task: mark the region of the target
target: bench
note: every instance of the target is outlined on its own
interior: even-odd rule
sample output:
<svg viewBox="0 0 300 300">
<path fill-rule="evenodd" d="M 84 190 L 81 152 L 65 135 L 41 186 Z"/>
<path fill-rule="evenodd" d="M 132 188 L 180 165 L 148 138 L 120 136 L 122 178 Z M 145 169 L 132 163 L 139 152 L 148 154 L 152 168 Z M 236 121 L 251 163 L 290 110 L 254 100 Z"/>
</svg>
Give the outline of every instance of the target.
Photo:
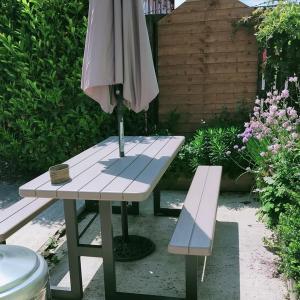
<svg viewBox="0 0 300 300">
<path fill-rule="evenodd" d="M 197 266 L 198 256 L 204 256 L 205 258 L 202 281 L 206 262 L 206 257 L 212 254 L 213 241 L 215 228 L 217 207 L 221 180 L 222 166 L 199 166 L 195 174 L 191 185 L 187 195 L 174 232 L 168 247 L 169 253 L 185 255 L 186 261 L 186 300 L 197 300 Z"/>
<path fill-rule="evenodd" d="M 0 244 L 6 244 L 6 239 L 38 215 L 47 208 L 54 203 L 58 199 L 46 198 L 27 197 L 20 200 L 14 204 L 2 211 L 0 217 Z"/>
</svg>

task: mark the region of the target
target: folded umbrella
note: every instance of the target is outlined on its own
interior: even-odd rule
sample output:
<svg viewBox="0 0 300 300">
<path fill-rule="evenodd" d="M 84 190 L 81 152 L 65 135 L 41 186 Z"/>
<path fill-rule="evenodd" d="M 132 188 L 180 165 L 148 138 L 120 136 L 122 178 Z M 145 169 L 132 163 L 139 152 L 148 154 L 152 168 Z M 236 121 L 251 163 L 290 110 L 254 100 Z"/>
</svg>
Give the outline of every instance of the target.
<svg viewBox="0 0 300 300">
<path fill-rule="evenodd" d="M 124 104 L 133 111 L 138 112 L 148 109 L 150 102 L 158 95 L 158 86 L 154 68 L 151 50 L 143 8 L 143 2 L 140 0 L 129 1 L 115 0 L 90 0 L 88 24 L 82 72 L 82 78 L 81 87 L 86 94 L 100 104 L 103 111 L 110 113 L 112 112 L 117 103 L 116 96 L 113 92 L 112 85 L 123 84 L 123 94 Z"/>
<path fill-rule="evenodd" d="M 90 97 L 99 103 L 103 111 L 111 114 L 117 104 L 118 107 L 119 150 L 120 158 L 124 156 L 123 104 L 136 113 L 147 110 L 151 101 L 156 97 L 159 92 L 144 13 L 142 0 L 90 0 L 89 5 L 88 27 L 87 31 L 83 63 L 81 86 L 84 92 Z M 121 205 L 122 219 L 122 239 L 115 238 L 117 246 L 117 260 L 125 261 L 141 258 L 152 252 L 155 246 L 150 240 L 142 237 L 128 235 L 127 203 L 123 201 Z M 140 253 L 135 251 L 140 247 Z"/>
</svg>

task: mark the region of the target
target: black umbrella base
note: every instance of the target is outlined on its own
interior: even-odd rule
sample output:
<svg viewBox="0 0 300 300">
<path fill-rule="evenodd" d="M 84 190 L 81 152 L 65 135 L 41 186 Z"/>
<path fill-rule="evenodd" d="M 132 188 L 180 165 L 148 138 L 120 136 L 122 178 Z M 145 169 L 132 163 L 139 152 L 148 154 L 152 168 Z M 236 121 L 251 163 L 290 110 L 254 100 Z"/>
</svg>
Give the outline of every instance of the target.
<svg viewBox="0 0 300 300">
<path fill-rule="evenodd" d="M 141 236 L 133 235 L 129 235 L 127 243 L 126 241 L 125 243 L 122 236 L 118 236 L 114 237 L 114 257 L 116 261 L 125 262 L 138 260 L 143 258 L 151 254 L 155 249 L 155 244 L 149 239 Z"/>
</svg>

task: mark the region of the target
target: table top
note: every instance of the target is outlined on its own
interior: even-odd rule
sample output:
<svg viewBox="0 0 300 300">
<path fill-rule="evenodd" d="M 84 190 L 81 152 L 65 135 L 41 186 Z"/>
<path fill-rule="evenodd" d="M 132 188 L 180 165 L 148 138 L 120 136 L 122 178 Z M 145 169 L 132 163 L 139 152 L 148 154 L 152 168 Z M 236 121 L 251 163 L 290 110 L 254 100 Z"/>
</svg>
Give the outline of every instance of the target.
<svg viewBox="0 0 300 300">
<path fill-rule="evenodd" d="M 180 136 L 152 136 L 148 137 L 140 136 L 125 136 L 125 157 L 119 158 L 119 152 L 118 137 L 114 136 L 109 138 L 98 144 L 84 151 L 65 162 L 69 164 L 71 181 L 63 184 L 51 184 L 49 172 L 43 174 L 20 187 L 19 192 L 21 196 L 26 197 L 60 198 L 67 199 L 102 200 L 113 201 L 143 201 L 149 196 L 175 157 L 184 141 L 184 137 Z"/>
</svg>

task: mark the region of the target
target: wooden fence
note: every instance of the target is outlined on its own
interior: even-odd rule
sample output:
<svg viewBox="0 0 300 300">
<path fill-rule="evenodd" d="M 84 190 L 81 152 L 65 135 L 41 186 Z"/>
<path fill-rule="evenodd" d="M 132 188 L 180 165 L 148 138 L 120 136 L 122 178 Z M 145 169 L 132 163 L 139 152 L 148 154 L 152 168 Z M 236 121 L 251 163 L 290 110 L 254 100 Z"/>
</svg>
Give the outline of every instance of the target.
<svg viewBox="0 0 300 300">
<path fill-rule="evenodd" d="M 175 108 L 180 115 L 178 133 L 190 133 L 199 127 L 202 121 L 214 118 L 223 112 L 225 108 L 229 111 L 234 111 L 240 102 L 244 102 L 244 109 L 248 111 L 254 100 L 257 89 L 257 71 L 258 57 L 255 37 L 244 29 L 233 32 L 233 22 L 238 19 L 251 13 L 251 9 L 237 0 L 195 0 L 186 2 L 170 14 L 161 19 L 158 24 L 158 74 L 160 91 L 159 100 L 159 120 L 164 122 Z"/>
</svg>

